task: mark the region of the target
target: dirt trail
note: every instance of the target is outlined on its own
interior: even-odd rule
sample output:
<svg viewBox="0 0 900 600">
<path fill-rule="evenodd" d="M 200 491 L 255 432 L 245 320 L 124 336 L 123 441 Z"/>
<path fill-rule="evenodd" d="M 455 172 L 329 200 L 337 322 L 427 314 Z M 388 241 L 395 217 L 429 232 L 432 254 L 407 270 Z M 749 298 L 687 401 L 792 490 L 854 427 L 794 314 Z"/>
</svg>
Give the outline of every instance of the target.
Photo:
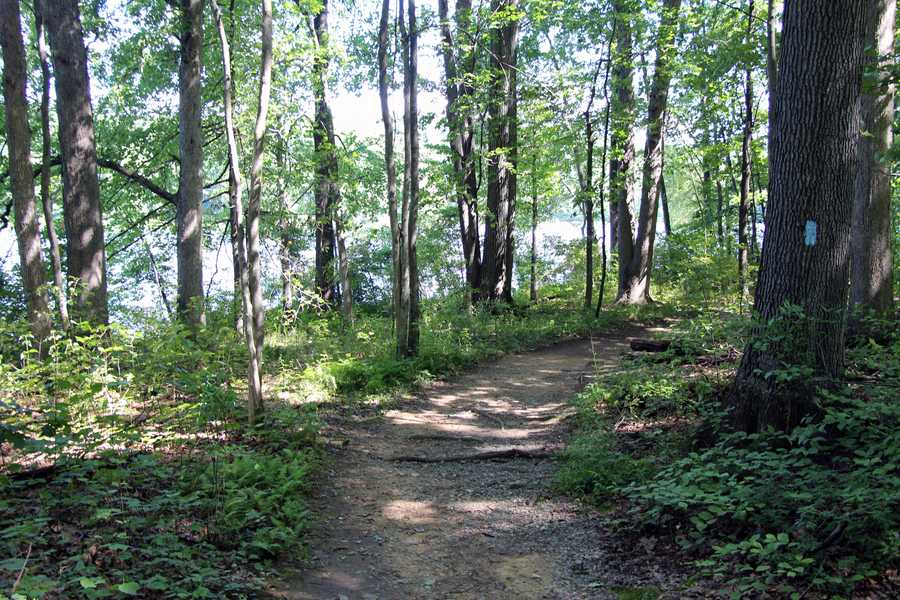
<svg viewBox="0 0 900 600">
<path fill-rule="evenodd" d="M 385 414 L 384 418 L 354 425 L 347 432 L 348 444 L 339 450 L 313 502 L 320 519 L 311 534 L 312 555 L 307 566 L 274 585 L 270 592 L 283 599 L 385 600 L 390 599 L 541 599 L 618 598 L 617 588 L 646 586 L 665 589 L 668 577 L 660 571 L 649 550 L 636 556 L 630 542 L 611 537 L 602 516 L 550 492 L 555 466 L 553 459 L 516 458 L 435 463 L 393 461 L 397 456 L 446 457 L 509 449 L 545 453 L 562 449 L 570 428 L 564 419 L 573 413 L 567 402 L 597 370 L 616 369 L 634 331 L 595 336 L 592 340 L 566 342 L 538 351 L 509 356 L 447 383 L 432 385 L 416 398 Z"/>
</svg>

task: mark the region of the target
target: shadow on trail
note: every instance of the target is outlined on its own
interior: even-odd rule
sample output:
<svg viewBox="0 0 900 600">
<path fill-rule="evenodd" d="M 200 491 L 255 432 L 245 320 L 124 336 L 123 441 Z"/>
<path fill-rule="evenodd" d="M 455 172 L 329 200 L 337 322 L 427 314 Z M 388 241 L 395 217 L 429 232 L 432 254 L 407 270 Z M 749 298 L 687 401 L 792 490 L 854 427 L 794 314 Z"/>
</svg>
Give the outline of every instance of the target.
<svg viewBox="0 0 900 600">
<path fill-rule="evenodd" d="M 270 587 L 273 596 L 290 599 L 456 598 L 461 599 L 616 598 L 614 586 L 642 584 L 663 587 L 666 578 L 654 568 L 652 557 L 625 566 L 615 558 L 623 552 L 597 513 L 551 493 L 555 467 L 552 458 L 527 458 L 529 451 L 550 455 L 564 448 L 569 429 L 566 419 L 575 413 L 568 402 L 595 374 L 618 369 L 622 354 L 628 351 L 628 334 L 638 335 L 639 329 L 554 345 L 539 351 L 509 356 L 449 382 L 431 386 L 416 398 L 389 412 L 378 423 L 351 428 L 349 445 L 339 451 L 313 503 L 322 517 L 311 537 L 310 563 Z M 479 459 L 485 452 L 516 451 L 514 459 Z M 396 461 L 398 457 L 453 460 L 446 462 Z"/>
</svg>

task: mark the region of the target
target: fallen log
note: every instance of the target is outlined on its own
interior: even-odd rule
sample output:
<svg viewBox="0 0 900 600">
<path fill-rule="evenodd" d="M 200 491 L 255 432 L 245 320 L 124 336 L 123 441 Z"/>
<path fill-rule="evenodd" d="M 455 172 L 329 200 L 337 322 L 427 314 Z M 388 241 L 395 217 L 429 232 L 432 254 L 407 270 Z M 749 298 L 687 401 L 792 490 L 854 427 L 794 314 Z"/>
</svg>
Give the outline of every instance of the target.
<svg viewBox="0 0 900 600">
<path fill-rule="evenodd" d="M 630 347 L 632 351 L 649 352 L 663 352 L 667 350 L 671 347 L 672 341 L 668 340 L 648 339 L 635 338 L 630 340 Z"/>
<path fill-rule="evenodd" d="M 460 462 L 503 459 L 545 459 L 552 458 L 557 454 L 546 447 L 535 450 L 526 450 L 518 448 L 500 450 L 479 452 L 475 453 L 432 457 L 422 456 L 400 456 L 392 457 L 385 459 L 391 462 L 443 463 L 448 462 Z"/>
</svg>

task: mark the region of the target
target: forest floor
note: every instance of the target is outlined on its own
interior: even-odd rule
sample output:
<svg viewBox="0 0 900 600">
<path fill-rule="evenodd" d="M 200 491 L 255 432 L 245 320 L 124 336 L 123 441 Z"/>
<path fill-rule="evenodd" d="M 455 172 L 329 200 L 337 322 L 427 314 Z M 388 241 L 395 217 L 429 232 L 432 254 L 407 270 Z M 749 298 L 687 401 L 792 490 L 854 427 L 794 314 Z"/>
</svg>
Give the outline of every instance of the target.
<svg viewBox="0 0 900 600">
<path fill-rule="evenodd" d="M 617 369 L 631 338 L 647 332 L 633 327 L 595 335 L 591 339 L 564 342 L 537 351 L 511 355 L 445 382 L 435 384 L 383 412 L 357 411 L 326 416 L 326 436 L 334 450 L 310 501 L 318 517 L 309 537 L 311 553 L 302 566 L 287 571 L 267 590 L 273 597 L 293 600 L 456 599 L 547 599 L 680 597 L 685 567 L 654 553 L 652 545 L 616 532 L 611 525 L 616 511 L 604 513 L 557 494 L 553 488 L 556 465 L 552 455 L 564 448 L 572 427 L 570 399 L 595 375 Z"/>
</svg>

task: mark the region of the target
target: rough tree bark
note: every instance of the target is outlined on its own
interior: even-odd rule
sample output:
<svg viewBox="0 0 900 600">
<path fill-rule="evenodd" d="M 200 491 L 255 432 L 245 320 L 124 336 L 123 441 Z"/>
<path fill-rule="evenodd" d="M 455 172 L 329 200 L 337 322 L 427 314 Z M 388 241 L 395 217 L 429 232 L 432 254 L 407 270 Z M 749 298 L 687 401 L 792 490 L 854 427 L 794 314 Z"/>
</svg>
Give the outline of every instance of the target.
<svg viewBox="0 0 900 600">
<path fill-rule="evenodd" d="M 49 63 L 49 51 L 44 34 L 43 20 L 39 0 L 35 5 L 35 14 L 36 34 L 42 75 L 41 116 L 42 138 L 42 164 L 40 184 L 42 206 L 45 225 L 49 242 L 56 300 L 63 328 L 67 332 L 70 328 L 70 323 L 65 286 L 65 279 L 62 269 L 60 247 L 54 221 L 52 196 L 50 191 L 51 179 L 50 164 L 52 156 L 52 144 L 50 126 L 50 97 L 51 75 Z"/>
<path fill-rule="evenodd" d="M 3 59 L 3 93 L 6 115 L 6 129 L 10 171 L 11 188 L 14 206 L 16 232 L 22 277 L 30 326 L 37 348 L 50 335 L 51 322 L 46 291 L 44 287 L 44 269 L 41 253 L 40 231 L 35 200 L 32 170 L 30 158 L 31 136 L 29 126 L 26 90 L 27 67 L 21 26 L 18 0 L 0 0 L 0 42 Z"/>
<path fill-rule="evenodd" d="M 245 340 L 248 350 L 248 420 L 252 427 L 255 422 L 257 410 L 262 406 L 262 389 L 261 374 L 255 342 L 253 311 L 249 283 L 247 254 L 242 199 L 242 180 L 233 113 L 231 56 L 229 43 L 221 13 L 217 0 L 212 0 L 210 4 L 217 26 L 222 50 L 224 79 L 223 84 L 225 125 L 229 156 L 229 196 L 234 219 L 235 235 L 234 239 L 238 254 L 238 263 L 243 313 L 242 317 Z"/>
<path fill-rule="evenodd" d="M 390 15 L 390 0 L 382 0 L 382 8 L 378 41 L 378 78 L 381 112 L 385 136 L 385 160 L 387 203 L 391 234 L 392 268 L 392 308 L 395 324 L 400 312 L 399 300 L 400 284 L 398 277 L 400 272 L 400 228 L 397 211 L 396 186 L 396 170 L 394 156 L 394 137 L 393 124 L 388 102 L 388 96 L 390 84 L 388 76 L 387 61 L 389 19 Z"/>
<path fill-rule="evenodd" d="M 262 271 L 260 256 L 260 209 L 262 193 L 262 176 L 267 128 L 268 107 L 270 102 L 272 71 L 272 0 L 261 0 L 261 42 L 260 73 L 258 95 L 258 108 L 254 130 L 253 147 L 253 158 L 250 173 L 250 181 L 246 224 L 248 273 L 248 283 L 252 306 L 254 345 L 257 356 L 257 368 L 262 368 L 265 319 L 265 308 L 261 285 Z M 258 408 L 262 408 L 261 399 Z"/>
<path fill-rule="evenodd" d="M 180 172 L 176 217 L 177 231 L 177 312 L 180 319 L 192 327 L 196 327 L 205 323 L 203 279 L 202 208 L 203 194 L 203 138 L 201 125 L 202 115 L 202 87 L 203 0 L 179 0 L 180 8 L 179 126 Z"/>
<path fill-rule="evenodd" d="M 518 5 L 518 0 L 491 0 L 491 10 L 493 14 L 501 14 L 504 21 L 492 30 L 491 49 L 491 65 L 492 75 L 489 104 L 490 121 L 487 206 L 482 274 L 482 295 L 484 299 L 512 301 L 513 227 L 516 190 L 517 135 L 516 128 L 516 85 L 518 30 L 518 19 L 513 15 Z"/>
<path fill-rule="evenodd" d="M 76 318 L 96 324 L 106 324 L 108 320 L 106 262 L 103 224 L 87 63 L 87 57 L 77 0 L 42 1 L 41 8 L 50 42 L 55 78 L 60 145 L 62 157 L 64 219 L 67 237 L 67 272 L 74 289 L 75 304 L 73 310 Z"/>
<path fill-rule="evenodd" d="M 857 172 L 853 210 L 850 302 L 855 308 L 869 310 L 881 315 L 888 315 L 893 311 L 892 262 L 892 249 L 893 229 L 892 216 L 891 163 L 885 158 L 893 145 L 894 91 L 889 68 L 892 64 L 896 8 L 896 0 L 874 0 L 870 5 L 866 31 L 867 63 L 867 70 L 862 101 L 862 128 L 865 132 L 859 142 L 859 168 Z"/>
<path fill-rule="evenodd" d="M 439 0 L 438 5 L 441 25 L 442 51 L 445 72 L 447 105 L 446 112 L 455 191 L 458 209 L 460 236 L 465 264 L 467 291 L 467 302 L 478 301 L 481 281 L 481 250 L 479 232 L 479 219 L 477 203 L 478 187 L 474 148 L 474 129 L 470 103 L 474 89 L 472 83 L 475 66 L 474 52 L 465 50 L 460 38 L 468 33 L 471 17 L 471 0 L 457 0 L 455 9 L 456 41 L 453 36 L 449 17 L 448 0 Z"/>
<path fill-rule="evenodd" d="M 626 227 L 631 238 L 631 220 L 630 216 L 632 164 L 635 156 L 634 141 L 635 107 L 634 82 L 632 4 L 627 0 L 614 0 L 613 5 L 615 23 L 614 42 L 612 54 L 612 80 L 610 153 L 609 168 L 610 247 L 620 253 L 619 262 L 631 259 L 631 248 L 626 246 L 626 256 L 621 256 L 620 230 Z"/>
<path fill-rule="evenodd" d="M 320 11 L 313 17 L 311 30 L 315 51 L 312 73 L 312 85 L 315 107 L 313 132 L 314 148 L 316 158 L 315 215 L 316 224 L 315 237 L 316 246 L 315 257 L 315 284 L 317 292 L 323 300 L 329 303 L 337 302 L 335 274 L 336 241 L 333 227 L 334 215 L 339 199 L 338 170 L 332 112 L 327 98 L 327 79 L 330 60 L 329 50 L 328 1 L 323 0 Z"/>
<path fill-rule="evenodd" d="M 653 79 L 650 88 L 648 106 L 647 134 L 645 147 L 640 207 L 637 234 L 632 245 L 630 228 L 620 230 L 620 272 L 619 291 L 617 301 L 628 304 L 643 304 L 651 301 L 650 286 L 653 254 L 657 224 L 660 189 L 663 166 L 663 147 L 664 125 L 671 74 L 671 65 L 675 50 L 675 42 L 678 26 L 681 0 L 664 0 L 658 35 Z"/>
<path fill-rule="evenodd" d="M 851 210 L 858 153 L 859 124 L 866 0 L 796 0 L 786 4 L 772 153 L 772 185 L 754 307 L 763 324 L 756 329 L 745 350 L 731 393 L 732 423 L 737 428 L 751 433 L 769 427 L 788 430 L 812 409 L 815 386 L 828 385 L 843 374 L 845 317 L 849 269 Z M 782 383 L 769 374 L 787 366 L 804 368 L 803 375 Z M 802 314 L 782 312 L 788 304 L 801 308 Z M 769 334 L 772 322 L 777 319 L 777 337 Z"/>
<path fill-rule="evenodd" d="M 741 169 L 738 229 L 738 264 L 740 299 L 740 306 L 742 311 L 749 297 L 749 284 L 747 278 L 749 263 L 748 214 L 750 202 L 751 168 L 751 147 L 753 124 L 753 97 L 752 66 L 749 59 L 745 69 L 743 131 L 741 153 Z M 749 47 L 753 39 L 754 0 L 748 0 L 746 41 Z"/>
</svg>

